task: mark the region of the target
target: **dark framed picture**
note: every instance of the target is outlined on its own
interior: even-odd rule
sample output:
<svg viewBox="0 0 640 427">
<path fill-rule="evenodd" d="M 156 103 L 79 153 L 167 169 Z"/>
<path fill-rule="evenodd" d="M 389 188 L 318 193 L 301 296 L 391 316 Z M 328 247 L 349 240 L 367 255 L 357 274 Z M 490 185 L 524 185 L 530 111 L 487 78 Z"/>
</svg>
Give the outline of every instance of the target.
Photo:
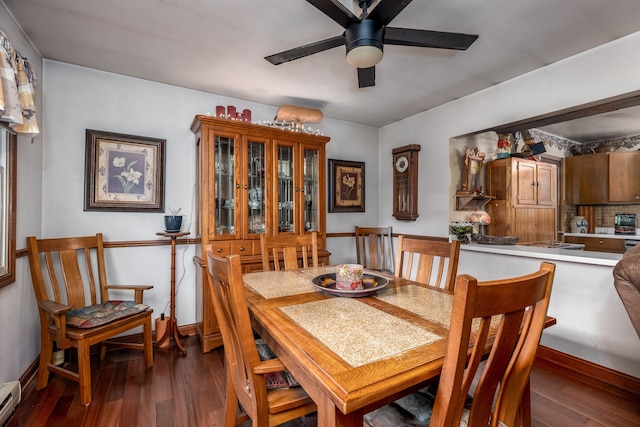
<svg viewBox="0 0 640 427">
<path fill-rule="evenodd" d="M 167 140 L 86 129 L 85 164 L 85 197 L 84 210 L 102 210 L 130 212 L 164 212 L 164 192 L 165 146 Z"/>
<path fill-rule="evenodd" d="M 365 163 L 345 160 L 328 159 L 329 167 L 329 212 L 365 212 Z"/>
</svg>

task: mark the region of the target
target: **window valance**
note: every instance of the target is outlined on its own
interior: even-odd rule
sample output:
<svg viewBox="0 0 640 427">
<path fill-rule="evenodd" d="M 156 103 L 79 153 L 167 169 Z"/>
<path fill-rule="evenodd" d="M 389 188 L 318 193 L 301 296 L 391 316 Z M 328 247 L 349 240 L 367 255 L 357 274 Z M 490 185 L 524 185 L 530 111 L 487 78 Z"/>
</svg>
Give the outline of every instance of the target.
<svg viewBox="0 0 640 427">
<path fill-rule="evenodd" d="M 26 58 L 22 57 L 19 52 L 14 49 L 4 33 L 0 30 L 0 122 L 5 122 L 17 133 L 34 135 L 39 134 L 39 130 L 36 118 L 35 99 L 35 93 L 34 89 L 37 84 L 37 78 Z"/>
</svg>

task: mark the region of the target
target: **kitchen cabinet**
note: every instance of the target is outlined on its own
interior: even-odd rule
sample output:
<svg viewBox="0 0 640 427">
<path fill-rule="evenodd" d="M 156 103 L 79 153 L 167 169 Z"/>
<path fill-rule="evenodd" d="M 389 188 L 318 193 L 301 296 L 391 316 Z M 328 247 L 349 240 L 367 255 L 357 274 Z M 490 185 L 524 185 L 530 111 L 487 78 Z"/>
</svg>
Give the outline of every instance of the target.
<svg viewBox="0 0 640 427">
<path fill-rule="evenodd" d="M 575 205 L 622 204 L 640 204 L 640 151 L 631 152 L 615 152 L 599 153 L 568 157 L 564 159 L 565 165 L 565 198 L 567 203 Z"/>
<path fill-rule="evenodd" d="M 298 235 L 318 231 L 319 260 L 320 264 L 328 264 L 330 254 L 326 249 L 326 186 L 325 147 L 328 137 L 206 116 L 198 114 L 193 121 L 190 129 L 195 133 L 196 153 L 195 171 L 196 175 L 195 232 L 198 241 L 194 261 L 198 265 L 196 276 L 196 328 L 204 353 L 219 346 L 222 342 L 206 282 L 205 260 L 207 251 L 223 256 L 237 254 L 241 256 L 243 272 L 258 271 L 262 269 L 260 242 L 260 235 Z"/>
<path fill-rule="evenodd" d="M 624 253 L 625 249 L 624 239 L 613 238 L 609 238 L 574 236 L 564 236 L 564 242 L 569 243 L 579 243 L 585 245 L 584 250 L 589 251 L 616 253 Z"/>
<path fill-rule="evenodd" d="M 491 218 L 491 223 L 488 227 L 487 234 L 495 236 L 517 236 L 520 243 L 547 240 L 556 240 L 557 230 L 557 167 L 553 164 L 543 163 L 532 160 L 517 158 L 503 158 L 486 163 L 486 178 L 487 196 L 495 198 L 485 206 Z"/>
</svg>

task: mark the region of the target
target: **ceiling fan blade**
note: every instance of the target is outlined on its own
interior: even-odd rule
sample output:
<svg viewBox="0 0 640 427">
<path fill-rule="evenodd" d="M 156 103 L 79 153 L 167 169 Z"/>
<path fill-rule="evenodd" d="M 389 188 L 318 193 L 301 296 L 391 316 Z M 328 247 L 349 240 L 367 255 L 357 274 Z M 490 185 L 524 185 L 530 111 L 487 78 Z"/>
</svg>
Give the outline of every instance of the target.
<svg viewBox="0 0 640 427">
<path fill-rule="evenodd" d="M 314 54 L 340 46 L 345 44 L 343 35 L 338 36 L 301 46 L 275 54 L 265 57 L 265 59 L 274 65 L 279 65 L 283 63 L 302 58 Z"/>
<path fill-rule="evenodd" d="M 358 76 L 358 82 L 359 88 L 370 87 L 375 86 L 375 66 L 367 68 L 357 68 Z"/>
<path fill-rule="evenodd" d="M 389 24 L 412 0 L 381 0 L 368 15 L 368 19 L 371 19 L 385 26 Z"/>
<path fill-rule="evenodd" d="M 345 7 L 337 0 L 306 0 L 311 4 L 340 25 L 345 29 L 350 25 L 360 21 L 350 10 Z"/>
<path fill-rule="evenodd" d="M 474 43 L 478 36 L 469 34 L 413 29 L 386 27 L 385 32 L 384 44 L 396 45 L 426 47 L 459 50 L 465 50 Z"/>
</svg>

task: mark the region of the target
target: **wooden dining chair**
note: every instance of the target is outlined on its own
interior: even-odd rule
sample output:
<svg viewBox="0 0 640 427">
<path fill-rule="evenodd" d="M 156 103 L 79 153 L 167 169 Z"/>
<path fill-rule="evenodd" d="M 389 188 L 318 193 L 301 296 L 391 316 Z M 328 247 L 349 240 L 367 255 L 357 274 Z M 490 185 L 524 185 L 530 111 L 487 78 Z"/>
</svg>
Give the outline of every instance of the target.
<svg viewBox="0 0 640 427">
<path fill-rule="evenodd" d="M 544 326 L 551 293 L 555 269 L 555 264 L 542 262 L 538 271 L 527 275 L 508 279 L 480 282 L 470 275 L 459 275 L 456 281 L 451 323 L 447 342 L 447 347 L 439 382 L 365 415 L 365 423 L 370 426 L 423 426 L 438 427 L 467 426 L 471 427 L 530 426 L 530 400 L 529 377 Z M 480 373 L 473 397 L 468 394 L 481 361 L 486 357 L 487 348 L 490 348 L 486 364 Z M 491 342 L 490 330 L 498 331 Z"/>
<path fill-rule="evenodd" d="M 274 270 L 279 271 L 282 267 L 286 270 L 309 267 L 309 252 L 311 252 L 311 261 L 313 267 L 317 267 L 319 263 L 318 259 L 318 246 L 317 231 L 312 233 L 303 235 L 288 235 L 272 236 L 260 235 L 261 246 L 262 264 L 264 271 L 271 271 L 271 266 L 270 257 L 274 258 L 273 261 Z M 301 259 L 302 264 L 300 265 L 299 259 Z"/>
<path fill-rule="evenodd" d="M 357 263 L 368 269 L 382 271 L 393 275 L 393 268 L 394 258 L 393 251 L 392 226 L 384 227 L 363 227 L 355 226 Z"/>
<path fill-rule="evenodd" d="M 255 341 L 245 295 L 240 258 L 237 254 L 221 258 L 208 251 L 207 256 L 208 284 L 223 341 L 227 378 L 224 427 L 231 427 L 251 419 L 253 426 L 275 426 L 314 412 L 318 409 L 301 386 L 267 389 L 268 375 L 284 373 L 285 368 L 277 358 L 261 361 Z M 245 412 L 238 415 L 238 402 Z"/>
<path fill-rule="evenodd" d="M 448 238 L 417 237 L 398 236 L 395 272 L 395 277 L 401 277 L 452 291 L 457 273 L 460 248 L 460 242 L 456 240 L 449 242 Z"/>
<path fill-rule="evenodd" d="M 100 361 L 105 359 L 106 345 L 143 350 L 145 367 L 150 368 L 153 364 L 153 349 L 151 319 L 152 309 L 143 303 L 143 292 L 154 287 L 145 285 L 111 285 L 107 283 L 102 233 L 92 236 L 45 239 L 38 239 L 33 236 L 27 237 L 27 248 L 32 280 L 39 311 L 41 348 L 36 389 L 47 387 L 50 371 L 78 382 L 81 404 L 88 405 L 91 401 L 91 382 L 90 349 L 92 345 L 100 343 Z M 77 370 L 70 364 L 56 365 L 51 362 L 54 342 L 60 349 L 77 348 Z M 143 327 L 143 343 L 126 343 L 109 339 L 138 327 Z M 125 301 L 109 299 L 109 290 L 133 291 L 133 300 Z"/>
</svg>

